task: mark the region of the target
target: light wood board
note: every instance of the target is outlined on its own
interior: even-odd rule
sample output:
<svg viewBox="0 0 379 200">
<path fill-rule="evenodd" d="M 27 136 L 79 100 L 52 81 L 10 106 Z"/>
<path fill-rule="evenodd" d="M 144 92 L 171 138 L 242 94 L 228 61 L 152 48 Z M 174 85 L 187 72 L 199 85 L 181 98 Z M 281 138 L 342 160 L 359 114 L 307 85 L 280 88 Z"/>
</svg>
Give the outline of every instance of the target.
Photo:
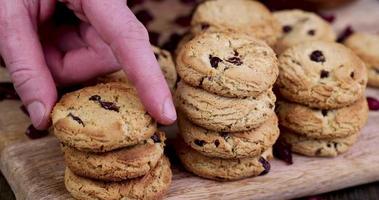
<svg viewBox="0 0 379 200">
<path fill-rule="evenodd" d="M 310 158 L 294 155 L 294 165 L 289 166 L 278 160 L 271 161 L 272 169 L 268 175 L 232 182 L 223 183 L 202 179 L 184 171 L 177 163 L 173 164 L 174 177 L 172 185 L 167 195 L 167 199 L 287 199 L 331 191 L 347 187 L 379 180 L 379 120 L 379 112 L 370 112 L 369 121 L 358 141 L 350 151 L 336 158 Z M 0 169 L 8 181 L 17 199 L 53 199 L 60 200 L 71 198 L 64 187 L 63 178 L 64 164 L 58 141 L 52 136 L 30 141 L 24 134 L 25 129 L 30 123 L 29 119 L 19 110 L 20 102 L 14 101 L 2 101 L 0 105 Z M 347 25 L 352 25 L 357 29 L 370 32 L 379 32 L 379 12 L 376 12 L 379 7 L 377 0 L 361 0 L 353 5 L 331 12 L 337 15 L 336 30 L 340 30 Z M 379 98 L 379 90 L 368 89 L 368 95 Z"/>
</svg>

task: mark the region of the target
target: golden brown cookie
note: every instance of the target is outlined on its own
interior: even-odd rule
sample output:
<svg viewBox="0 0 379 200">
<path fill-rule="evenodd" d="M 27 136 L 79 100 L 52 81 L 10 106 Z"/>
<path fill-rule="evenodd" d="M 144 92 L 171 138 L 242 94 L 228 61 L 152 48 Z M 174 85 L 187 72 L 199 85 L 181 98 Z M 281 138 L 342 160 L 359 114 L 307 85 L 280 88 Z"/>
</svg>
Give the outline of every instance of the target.
<svg viewBox="0 0 379 200">
<path fill-rule="evenodd" d="M 328 22 L 324 20 L 319 16 L 313 13 L 295 9 L 293 10 L 285 10 L 274 12 L 274 16 L 278 21 L 281 25 L 282 29 L 282 36 L 280 37 L 275 45 L 275 51 L 279 54 L 289 47 L 299 44 L 304 42 L 318 40 L 334 42 L 336 38 L 336 35 L 332 27 Z"/>
<path fill-rule="evenodd" d="M 330 110 L 324 110 L 314 109 L 298 104 L 285 101 L 281 101 L 277 102 L 277 108 L 276 108 L 280 124 L 280 125 L 297 133 L 303 136 L 316 139 L 328 139 L 345 137 L 358 133 L 367 121 L 368 115 L 368 107 L 366 99 L 363 97 L 355 103 L 349 106 L 338 109 Z"/>
<path fill-rule="evenodd" d="M 268 161 L 272 156 L 272 149 L 270 149 L 263 153 L 263 154 L 256 157 L 252 157 L 236 159 L 227 159 L 207 157 L 186 145 L 181 139 L 177 141 L 176 148 L 179 157 L 182 163 L 187 170 L 201 177 L 221 181 L 229 181 L 234 180 L 261 175 L 268 173 L 270 169 L 270 165 Z"/>
<path fill-rule="evenodd" d="M 156 129 L 156 123 L 149 115 L 140 101 L 134 88 L 131 87 L 126 84 L 113 82 L 115 83 L 99 84 L 95 86 L 89 87 L 64 95 L 61 99 L 55 106 L 52 113 L 52 120 L 54 129 L 54 133 L 61 142 L 67 145 L 83 151 L 100 152 L 104 152 L 137 144 L 151 137 L 154 133 Z"/>
<path fill-rule="evenodd" d="M 231 97 L 244 97 L 251 96 L 255 97 L 272 87 L 276 80 L 278 75 L 277 61 L 276 56 L 272 49 L 266 44 L 263 41 L 235 33 L 234 34 L 224 33 L 212 33 L 207 32 L 198 35 L 183 46 L 180 50 L 176 59 L 177 63 L 177 71 L 182 80 L 188 84 L 196 87 L 200 87 L 211 93 L 217 94 L 222 96 Z"/>
<path fill-rule="evenodd" d="M 280 34 L 280 26 L 267 8 L 257 1 L 245 0 L 216 0 L 212 1 L 206 1 L 198 6 L 193 15 L 191 23 L 193 33 L 197 34 L 203 31 L 220 31 L 241 32 L 263 40 L 270 45 L 274 44 Z"/>
<path fill-rule="evenodd" d="M 63 145 L 64 156 L 67 167 L 69 167 L 72 172 L 80 176 L 106 181 L 120 181 L 145 175 L 154 168 L 163 155 L 165 136 L 163 132 L 158 131 L 149 139 L 137 145 L 103 153 L 95 153 L 83 152 L 71 147 Z"/>
<path fill-rule="evenodd" d="M 256 97 L 237 98 L 223 97 L 210 93 L 202 89 L 190 86 L 181 81 L 178 85 L 176 92 L 176 106 L 194 123 L 207 129 L 225 132 L 233 132 L 251 130 L 251 129 L 259 126 L 267 120 L 274 111 L 275 102 L 276 98 L 272 91 L 268 90 Z"/>
<path fill-rule="evenodd" d="M 131 199 L 136 200 L 149 200 L 162 199 L 167 191 L 171 183 L 172 175 L 169 162 L 166 157 L 162 157 L 154 169 L 144 176 L 142 177 L 120 182 L 104 182 L 86 178 L 75 175 L 69 168 L 66 168 L 65 175 L 65 184 L 66 188 L 75 199 L 86 200 L 91 200 L 95 199 L 102 200 L 127 200 Z"/>
<path fill-rule="evenodd" d="M 379 87 L 379 35 L 364 33 L 354 33 L 354 34 L 347 38 L 344 42 L 345 45 L 351 49 L 366 63 L 368 74 L 368 85 L 376 87 Z"/>
<path fill-rule="evenodd" d="M 284 142 L 290 145 L 292 151 L 300 154 L 308 156 L 329 157 L 334 157 L 346 152 L 353 146 L 357 139 L 360 134 L 358 132 L 347 137 L 342 138 L 320 139 L 312 139 L 307 137 L 301 136 L 287 129 L 282 128 L 279 140 Z"/>
<path fill-rule="evenodd" d="M 330 42 L 318 41 L 313 41 L 294 46 L 286 50 L 279 58 L 279 63 L 280 72 L 278 80 L 279 91 L 282 96 L 291 101 L 301 104 L 316 108 L 325 109 L 335 109 L 350 105 L 355 102 L 363 96 L 365 91 L 367 80 L 367 74 L 365 65 L 352 51 L 340 44 Z"/>
<path fill-rule="evenodd" d="M 217 157 L 229 159 L 232 158 L 238 158 L 253 157 L 261 155 L 265 151 L 273 146 L 279 135 L 278 121 L 276 115 L 272 114 L 269 119 L 264 122 L 261 126 L 251 130 L 243 132 L 236 132 L 232 133 L 211 131 L 200 127 L 192 123 L 182 115 L 179 115 L 178 122 L 181 136 L 186 144 L 206 156 L 213 157 Z"/>
</svg>

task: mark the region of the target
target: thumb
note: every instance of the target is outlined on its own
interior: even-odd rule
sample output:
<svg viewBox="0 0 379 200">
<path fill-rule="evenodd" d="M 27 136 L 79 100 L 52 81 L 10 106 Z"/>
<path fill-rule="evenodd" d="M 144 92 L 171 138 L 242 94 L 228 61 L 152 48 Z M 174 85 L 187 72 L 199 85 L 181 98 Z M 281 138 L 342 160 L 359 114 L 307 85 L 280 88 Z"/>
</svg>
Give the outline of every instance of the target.
<svg viewBox="0 0 379 200">
<path fill-rule="evenodd" d="M 7 16 L 8 13 L 0 16 L 0 23 L 2 24 L 0 27 L 0 52 L 10 73 L 16 90 L 27 109 L 31 118 L 33 125 L 38 129 L 43 129 L 47 128 L 49 124 L 50 112 L 57 98 L 57 95 L 54 81 L 46 65 L 42 51 L 41 45 L 39 41 L 38 36 L 27 13 L 22 11 L 17 13 L 17 17 L 13 17 Z M 14 14 L 16 13 L 13 12 L 8 15 Z"/>
</svg>

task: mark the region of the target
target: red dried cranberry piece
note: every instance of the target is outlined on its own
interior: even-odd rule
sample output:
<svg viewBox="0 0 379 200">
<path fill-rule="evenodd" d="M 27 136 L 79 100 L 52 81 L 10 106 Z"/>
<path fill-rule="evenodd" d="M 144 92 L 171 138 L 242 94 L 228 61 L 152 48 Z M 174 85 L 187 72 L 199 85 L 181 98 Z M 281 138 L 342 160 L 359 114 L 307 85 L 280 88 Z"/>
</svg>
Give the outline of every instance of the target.
<svg viewBox="0 0 379 200">
<path fill-rule="evenodd" d="M 151 135 L 151 139 L 155 142 L 153 143 L 161 143 L 161 141 L 160 137 L 156 134 L 155 133 L 152 137 Z"/>
<path fill-rule="evenodd" d="M 176 22 L 174 23 L 182 27 L 189 27 L 191 22 L 192 16 L 190 15 L 186 15 L 184 16 L 180 16 L 176 18 L 174 22 Z"/>
<path fill-rule="evenodd" d="M 159 42 L 160 34 L 156 32 L 150 31 L 149 30 L 149 35 L 150 43 L 156 46 L 158 46 Z"/>
<path fill-rule="evenodd" d="M 262 171 L 260 175 L 264 175 L 268 173 L 270 170 L 271 166 L 269 162 L 265 159 L 262 157 L 260 157 L 259 161 L 262 165 L 264 169 L 264 171 Z"/>
<path fill-rule="evenodd" d="M 214 142 L 214 143 L 217 148 L 220 144 L 219 140 L 217 138 Z"/>
<path fill-rule="evenodd" d="M 369 108 L 371 111 L 378 111 L 379 109 L 379 101 L 375 98 L 371 97 L 367 97 L 367 100 Z"/>
<path fill-rule="evenodd" d="M 0 101 L 7 99 L 10 100 L 18 100 L 19 98 L 19 97 L 16 92 L 12 83 L 10 82 L 0 82 Z"/>
<path fill-rule="evenodd" d="M 199 140 L 197 139 L 193 141 L 195 142 L 194 143 L 197 145 L 201 147 L 205 145 L 207 143 L 203 140 Z"/>
<path fill-rule="evenodd" d="M 218 57 L 217 57 L 210 55 L 209 56 L 210 63 L 213 68 L 217 68 L 219 63 L 224 61 Z"/>
<path fill-rule="evenodd" d="M 228 58 L 226 61 L 235 65 L 239 66 L 243 64 L 242 60 L 238 57 L 230 57 L 232 58 Z"/>
<path fill-rule="evenodd" d="M 78 117 L 74 115 L 71 113 L 70 114 L 69 112 L 68 117 L 70 117 L 74 120 L 80 124 L 84 127 L 85 127 L 85 125 L 83 121 Z"/>
<path fill-rule="evenodd" d="M 102 98 L 98 95 L 94 95 L 90 97 L 89 100 L 92 101 L 100 101 L 101 99 Z"/>
<path fill-rule="evenodd" d="M 119 112 L 119 107 L 115 104 L 111 102 L 99 101 L 100 105 L 105 109 L 117 112 Z"/>
<path fill-rule="evenodd" d="M 283 34 L 284 33 L 288 33 L 292 31 L 292 27 L 288 25 L 286 25 L 282 27 Z"/>
<path fill-rule="evenodd" d="M 321 51 L 317 50 L 316 50 L 312 52 L 310 56 L 310 59 L 315 62 L 325 62 L 326 58 L 325 60 L 325 57 Z"/>
<path fill-rule="evenodd" d="M 314 36 L 316 32 L 314 29 L 312 29 L 308 31 L 307 34 L 311 36 Z"/>
<path fill-rule="evenodd" d="M 30 139 L 36 139 L 44 137 L 48 135 L 49 133 L 49 132 L 45 130 L 41 131 L 36 129 L 33 125 L 30 125 L 27 129 L 25 133 Z"/>
<path fill-rule="evenodd" d="M 329 76 L 329 72 L 325 70 L 321 70 L 320 74 L 320 78 L 322 79 L 330 77 Z"/>
<path fill-rule="evenodd" d="M 136 13 L 135 14 L 135 15 L 140 22 L 144 25 L 147 26 L 154 18 L 151 13 L 147 10 L 141 10 Z"/>
<path fill-rule="evenodd" d="M 275 143 L 273 147 L 273 155 L 277 158 L 284 161 L 285 162 L 290 165 L 293 164 L 292 153 L 291 149 L 291 145 L 287 144 L 279 141 Z"/>
<path fill-rule="evenodd" d="M 341 42 L 340 43 L 344 41 L 351 35 L 355 32 L 354 31 L 352 27 L 353 26 L 347 26 L 342 32 L 339 36 L 337 40 L 337 42 Z"/>
</svg>

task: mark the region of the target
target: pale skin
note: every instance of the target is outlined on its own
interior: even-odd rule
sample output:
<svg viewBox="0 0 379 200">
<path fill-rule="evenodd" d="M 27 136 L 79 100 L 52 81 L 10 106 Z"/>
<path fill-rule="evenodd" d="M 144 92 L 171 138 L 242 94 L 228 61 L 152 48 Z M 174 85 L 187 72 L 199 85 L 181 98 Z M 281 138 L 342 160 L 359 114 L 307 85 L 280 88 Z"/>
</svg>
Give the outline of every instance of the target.
<svg viewBox="0 0 379 200">
<path fill-rule="evenodd" d="M 54 12 L 56 0 L 0 0 L 0 52 L 9 71 L 16 90 L 29 113 L 34 126 L 39 129 L 46 129 L 49 125 L 50 113 L 57 100 L 56 85 L 68 85 L 83 82 L 107 73 L 122 69 L 127 73 L 130 80 L 135 86 L 142 102 L 149 113 L 159 122 L 163 124 L 172 124 L 176 119 L 176 114 L 169 89 L 155 57 L 152 51 L 146 29 L 136 18 L 127 6 L 125 0 L 60 0 L 81 19 L 81 23 L 76 27 L 68 26 L 51 28 L 47 25 L 41 28 L 40 24 L 46 24 Z"/>
</svg>

